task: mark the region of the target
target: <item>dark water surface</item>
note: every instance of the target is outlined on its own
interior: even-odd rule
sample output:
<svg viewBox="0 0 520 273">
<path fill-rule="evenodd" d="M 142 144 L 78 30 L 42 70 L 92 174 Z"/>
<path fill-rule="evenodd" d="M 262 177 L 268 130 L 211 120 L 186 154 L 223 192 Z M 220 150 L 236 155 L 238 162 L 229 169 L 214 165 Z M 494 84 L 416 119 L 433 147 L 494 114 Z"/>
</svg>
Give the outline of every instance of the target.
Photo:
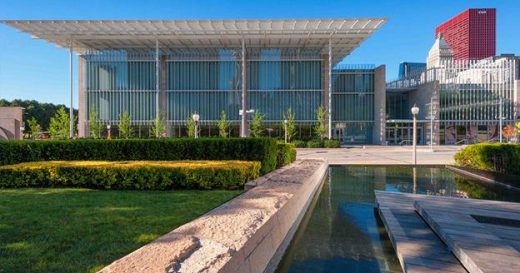
<svg viewBox="0 0 520 273">
<path fill-rule="evenodd" d="M 441 167 L 418 167 L 388 166 L 378 167 L 337 166 L 329 168 L 329 177 L 325 181 L 321 191 L 305 216 L 294 238 L 284 256 L 277 270 L 278 273 L 290 272 L 295 273 L 334 273 L 338 272 L 355 273 L 388 272 L 403 272 L 387 235 L 374 207 L 374 190 L 460 197 L 467 198 L 498 200 L 520 202 L 520 193 L 495 186 L 490 186 L 461 176 Z"/>
</svg>

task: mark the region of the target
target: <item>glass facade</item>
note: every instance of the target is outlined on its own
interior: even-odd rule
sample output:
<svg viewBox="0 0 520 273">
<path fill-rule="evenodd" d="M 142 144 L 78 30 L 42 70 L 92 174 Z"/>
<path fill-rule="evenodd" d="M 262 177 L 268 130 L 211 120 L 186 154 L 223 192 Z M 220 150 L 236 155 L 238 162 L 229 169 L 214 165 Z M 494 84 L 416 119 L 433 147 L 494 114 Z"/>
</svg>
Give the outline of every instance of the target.
<svg viewBox="0 0 520 273">
<path fill-rule="evenodd" d="M 239 49 L 211 49 L 201 50 L 193 50 L 171 51 L 166 55 L 167 91 L 167 121 L 176 124 L 183 124 L 194 112 L 198 113 L 203 121 L 215 121 L 219 119 L 221 111 L 225 111 L 229 120 L 238 121 L 241 97 L 241 67 Z"/>
<path fill-rule="evenodd" d="M 94 52 L 83 56 L 84 64 L 84 70 L 85 88 L 87 96 L 87 117 L 89 111 L 94 109 L 98 112 L 100 120 L 109 123 L 119 120 L 119 115 L 125 111 L 129 113 L 135 122 L 146 122 L 154 119 L 156 112 L 156 88 L 156 67 L 153 53 L 144 51 L 139 52 L 117 51 Z"/>
<path fill-rule="evenodd" d="M 158 56 L 154 50 L 116 50 L 88 52 L 82 56 L 87 106 L 86 112 L 95 108 L 101 121 L 108 124 L 118 124 L 121 112 L 129 112 L 133 125 L 151 125 L 158 112 L 163 114 L 169 126 L 179 128 L 179 134 L 187 119 L 194 113 L 200 114 L 202 126 L 215 126 L 222 111 L 226 112 L 228 120 L 235 126 L 239 125 L 242 93 L 242 62 L 241 49 L 231 48 L 209 49 L 161 49 Z M 326 105 L 324 99 L 328 98 L 327 93 L 326 79 L 328 72 L 325 66 L 327 58 L 320 49 L 270 48 L 246 48 L 246 89 L 247 107 L 261 113 L 267 126 L 280 125 L 284 114 L 290 107 L 293 111 L 299 128 L 299 135 L 310 137 L 312 133 L 309 128 L 316 123 L 316 111 L 320 105 Z M 334 136 L 348 143 L 370 143 L 374 119 L 374 66 L 338 66 L 332 70 L 332 122 L 335 127 Z"/>
<path fill-rule="evenodd" d="M 375 93 L 374 67 L 370 66 L 338 66 L 332 72 L 332 119 L 335 136 L 347 144 L 358 144 L 371 143 L 372 139 L 372 129 L 374 125 L 374 91 Z"/>
<path fill-rule="evenodd" d="M 499 122 L 500 116 L 503 121 L 503 126 L 514 123 L 519 117 L 515 109 L 518 98 L 515 97 L 515 82 L 518 78 L 519 60 L 515 57 L 504 57 L 500 56 L 481 60 L 453 61 L 443 62 L 440 67 L 431 68 L 411 78 L 403 79 L 404 85 L 399 82 L 394 82 L 387 84 L 387 120 L 402 120 L 410 122 L 410 102 L 417 103 L 423 113 L 419 113 L 419 124 L 424 135 L 418 137 L 424 140 L 423 144 L 430 141 L 431 123 L 429 119 L 431 106 L 433 107 L 434 125 L 433 123 L 434 141 L 438 144 L 464 144 L 488 141 L 499 141 L 501 128 Z M 406 128 L 406 124 L 402 126 L 396 123 L 401 121 L 390 121 L 387 125 L 387 140 L 395 139 L 396 143 L 407 138 L 393 137 L 400 135 L 399 130 L 394 130 L 394 126 Z"/>
<path fill-rule="evenodd" d="M 315 121 L 316 114 L 316 110 L 322 103 L 322 95 L 323 91 L 322 80 L 322 60 L 319 51 L 311 51 L 303 52 L 292 49 L 251 49 L 249 52 L 248 69 L 248 102 L 249 108 L 254 109 L 263 114 L 265 122 L 279 122 L 283 119 L 283 115 L 290 107 L 295 114 L 295 119 L 300 123 L 310 123 Z"/>
</svg>

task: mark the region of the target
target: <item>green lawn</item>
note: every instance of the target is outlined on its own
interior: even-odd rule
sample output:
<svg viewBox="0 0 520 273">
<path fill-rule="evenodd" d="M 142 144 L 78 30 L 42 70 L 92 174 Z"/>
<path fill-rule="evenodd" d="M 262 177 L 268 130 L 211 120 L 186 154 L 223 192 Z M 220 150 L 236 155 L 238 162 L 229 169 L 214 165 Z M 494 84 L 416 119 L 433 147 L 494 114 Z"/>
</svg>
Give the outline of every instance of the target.
<svg viewBox="0 0 520 273">
<path fill-rule="evenodd" d="M 205 191 L 172 191 L 168 192 L 148 191 L 105 191 L 81 189 L 12 189 L 8 190 L 0 190 L 0 272 L 94 272 L 113 261 L 200 215 L 241 193 L 241 191 L 225 191 L 221 190 Z"/>
</svg>

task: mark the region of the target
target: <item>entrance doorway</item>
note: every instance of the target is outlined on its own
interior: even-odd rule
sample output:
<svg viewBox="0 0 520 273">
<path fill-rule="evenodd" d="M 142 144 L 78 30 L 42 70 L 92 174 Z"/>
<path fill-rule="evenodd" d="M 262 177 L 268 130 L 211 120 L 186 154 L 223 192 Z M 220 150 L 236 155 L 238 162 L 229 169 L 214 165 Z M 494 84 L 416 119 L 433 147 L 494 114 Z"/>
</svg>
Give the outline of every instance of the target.
<svg viewBox="0 0 520 273">
<path fill-rule="evenodd" d="M 386 140 L 389 145 L 412 145 L 413 131 L 413 122 L 387 122 L 386 127 Z M 423 127 L 423 123 L 417 123 L 417 144 L 424 144 L 424 140 L 423 133 L 424 129 Z"/>
</svg>

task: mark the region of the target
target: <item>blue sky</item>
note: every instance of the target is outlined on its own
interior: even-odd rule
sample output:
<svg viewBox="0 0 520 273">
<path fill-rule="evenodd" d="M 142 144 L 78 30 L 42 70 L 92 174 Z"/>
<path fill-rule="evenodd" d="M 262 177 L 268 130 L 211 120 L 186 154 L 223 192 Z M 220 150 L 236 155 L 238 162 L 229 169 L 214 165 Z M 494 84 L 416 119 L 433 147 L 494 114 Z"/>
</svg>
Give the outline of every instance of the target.
<svg viewBox="0 0 520 273">
<path fill-rule="evenodd" d="M 336 0 L 300 0 L 296 1 L 280 0 L 254 0 L 234 1 L 216 0 L 152 1 L 66 0 L 42 1 L 20 0 L 0 0 L 0 19 L 204 19 L 328 18 L 373 17 L 387 17 L 390 21 L 344 60 L 345 63 L 372 64 L 387 64 L 387 81 L 396 77 L 398 64 L 403 61 L 424 61 L 427 53 L 433 42 L 435 26 L 467 8 L 493 7 L 497 9 L 497 53 L 511 53 L 520 54 L 520 29 L 518 21 L 520 14 L 520 0 L 435 0 L 431 1 L 413 0 Z M 11 99 L 18 98 L 69 104 L 69 75 L 68 52 L 40 40 L 32 40 L 28 34 L 20 33 L 4 25 L 0 25 L 0 98 Z"/>
</svg>

